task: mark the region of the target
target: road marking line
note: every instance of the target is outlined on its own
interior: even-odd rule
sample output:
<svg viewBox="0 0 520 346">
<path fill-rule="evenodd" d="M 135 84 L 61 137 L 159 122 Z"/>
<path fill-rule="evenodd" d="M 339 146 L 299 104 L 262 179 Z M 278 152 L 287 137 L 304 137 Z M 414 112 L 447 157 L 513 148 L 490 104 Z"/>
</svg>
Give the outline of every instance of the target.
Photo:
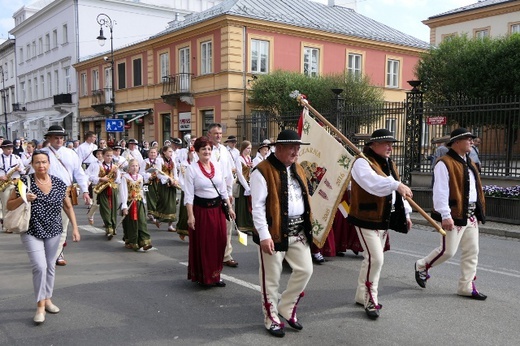
<svg viewBox="0 0 520 346">
<path fill-rule="evenodd" d="M 255 291 L 260 292 L 260 286 L 251 283 L 225 274 L 221 274 L 220 277 L 226 280 L 237 284 Z M 188 266 L 188 262 L 179 262 L 181 265 Z"/>
<path fill-rule="evenodd" d="M 107 232 L 103 229 L 95 227 L 91 225 L 86 225 L 84 226 L 78 226 L 79 230 L 87 231 L 91 233 L 98 234 L 103 234 Z"/>
</svg>

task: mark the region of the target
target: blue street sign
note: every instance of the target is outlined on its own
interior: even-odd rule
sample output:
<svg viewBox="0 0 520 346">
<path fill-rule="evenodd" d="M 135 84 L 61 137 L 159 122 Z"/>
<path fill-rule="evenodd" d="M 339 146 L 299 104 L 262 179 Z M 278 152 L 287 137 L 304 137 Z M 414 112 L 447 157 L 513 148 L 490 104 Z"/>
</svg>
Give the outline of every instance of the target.
<svg viewBox="0 0 520 346">
<path fill-rule="evenodd" d="M 106 128 L 106 132 L 124 132 L 124 127 L 125 123 L 124 119 L 106 119 L 105 122 Z"/>
</svg>

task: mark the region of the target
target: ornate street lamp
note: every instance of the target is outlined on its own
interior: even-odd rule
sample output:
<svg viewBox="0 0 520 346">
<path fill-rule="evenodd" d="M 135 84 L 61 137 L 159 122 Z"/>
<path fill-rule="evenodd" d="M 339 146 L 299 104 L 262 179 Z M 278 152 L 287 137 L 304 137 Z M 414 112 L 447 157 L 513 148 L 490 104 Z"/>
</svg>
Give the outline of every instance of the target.
<svg viewBox="0 0 520 346">
<path fill-rule="evenodd" d="M 103 27 L 109 28 L 110 32 L 110 60 L 109 60 L 111 67 L 111 97 L 110 99 L 112 111 L 112 118 L 116 118 L 115 88 L 114 67 L 114 62 L 113 39 L 113 28 L 116 22 L 111 19 L 107 14 L 102 13 L 97 16 L 97 22 L 100 26 L 100 33 L 97 39 L 100 46 L 104 46 L 106 39 L 103 32 Z"/>
</svg>

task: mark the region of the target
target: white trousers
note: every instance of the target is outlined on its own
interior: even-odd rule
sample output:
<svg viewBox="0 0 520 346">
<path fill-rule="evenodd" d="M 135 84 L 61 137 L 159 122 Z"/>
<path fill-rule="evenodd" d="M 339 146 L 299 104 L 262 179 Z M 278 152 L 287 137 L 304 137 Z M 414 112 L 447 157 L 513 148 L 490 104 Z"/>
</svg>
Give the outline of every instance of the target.
<svg viewBox="0 0 520 346">
<path fill-rule="evenodd" d="M 289 236 L 289 246 L 287 252 L 282 252 L 278 251 L 271 255 L 262 252 L 259 246 L 259 276 L 261 289 L 262 305 L 265 326 L 268 330 L 272 323 L 280 323 L 279 312 L 285 319 L 290 319 L 297 320 L 296 313 L 296 308 L 299 300 L 303 295 L 304 290 L 312 275 L 313 267 L 310 251 L 310 247 L 303 232 L 296 236 Z M 280 277 L 283 269 L 283 260 L 285 259 L 292 269 L 285 291 L 279 296 Z"/>
<path fill-rule="evenodd" d="M 60 236 L 56 236 L 52 238 L 44 239 L 40 239 L 26 233 L 21 233 L 21 239 L 28 254 L 32 269 L 33 279 L 33 284 L 36 300 L 36 302 L 51 298 L 53 292 L 55 277 L 55 273 L 56 251 L 58 247 L 60 239 Z"/>
<path fill-rule="evenodd" d="M 356 293 L 355 301 L 367 307 L 370 300 L 372 300 L 374 305 L 378 305 L 378 285 L 384 261 L 384 248 L 388 232 L 387 230 L 375 230 L 362 228 L 355 226 L 361 245 L 362 245 L 364 258 L 361 265 Z"/>
<path fill-rule="evenodd" d="M 67 236 L 67 232 L 69 221 L 69 219 L 67 215 L 63 209 L 62 209 L 61 213 L 62 219 L 62 232 L 59 243 L 59 247 L 57 249 L 56 258 L 61 254 L 63 250 L 64 244 L 66 242 Z"/>
<path fill-rule="evenodd" d="M 461 270 L 461 274 L 459 279 L 457 293 L 460 295 L 470 296 L 475 288 L 474 283 L 478 261 L 479 245 L 479 232 L 477 219 L 474 216 L 469 218 L 466 226 L 456 226 L 451 231 L 447 231 L 445 237 L 441 236 L 440 246 L 433 250 L 430 254 L 416 262 L 418 270 L 426 270 L 430 268 L 439 265 L 453 257 L 460 245 L 461 251 L 460 266 Z"/>
<path fill-rule="evenodd" d="M 233 248 L 231 242 L 232 235 L 233 229 L 234 228 L 233 223 L 227 220 L 226 221 L 227 240 L 226 247 L 224 253 L 223 263 L 233 259 L 231 255 Z"/>
</svg>

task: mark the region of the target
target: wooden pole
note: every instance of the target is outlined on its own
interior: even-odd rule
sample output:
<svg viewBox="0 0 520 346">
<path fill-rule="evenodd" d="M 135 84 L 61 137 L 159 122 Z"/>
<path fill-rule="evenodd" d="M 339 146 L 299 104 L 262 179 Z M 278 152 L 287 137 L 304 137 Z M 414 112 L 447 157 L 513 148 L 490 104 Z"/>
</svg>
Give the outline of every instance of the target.
<svg viewBox="0 0 520 346">
<path fill-rule="evenodd" d="M 305 98 L 303 98 L 301 94 L 297 94 L 296 98 L 300 105 L 307 108 L 314 113 L 314 114 L 322 123 L 328 127 L 352 150 L 358 155 L 362 157 L 368 161 L 372 166 L 372 164 L 360 150 L 345 136 L 334 126 L 322 115 L 315 109 L 311 106 Z M 438 225 L 436 221 L 431 218 L 418 204 L 409 197 L 406 197 L 406 199 L 414 209 L 420 213 L 441 235 L 446 236 L 446 232 Z"/>
</svg>

